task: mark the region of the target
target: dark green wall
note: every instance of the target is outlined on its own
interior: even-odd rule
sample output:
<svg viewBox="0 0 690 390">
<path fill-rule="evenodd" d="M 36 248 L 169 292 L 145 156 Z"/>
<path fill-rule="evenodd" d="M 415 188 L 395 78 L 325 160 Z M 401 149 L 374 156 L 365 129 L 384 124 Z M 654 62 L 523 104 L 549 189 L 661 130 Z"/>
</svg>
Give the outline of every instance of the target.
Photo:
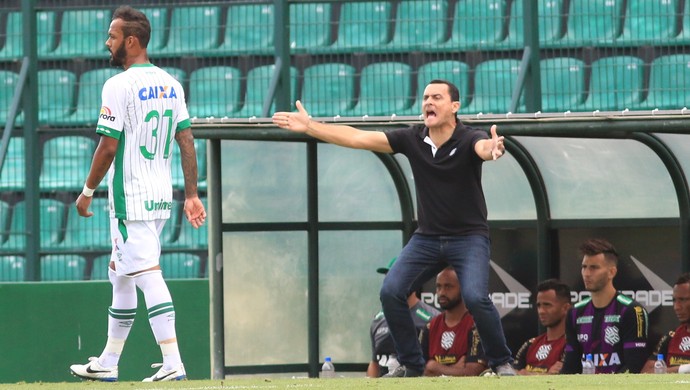
<svg viewBox="0 0 690 390">
<path fill-rule="evenodd" d="M 110 282 L 42 282 L 38 283 L 0 283 L 0 383 L 31 382 L 52 382 L 79 381 L 69 374 L 69 365 L 76 363 L 85 363 L 89 356 L 99 356 L 107 337 L 107 310 L 111 300 Z M 209 313 L 208 280 L 174 280 L 168 282 L 176 310 L 176 326 L 180 350 L 189 379 L 210 379 Z M 149 327 L 143 295 L 139 291 L 139 305 L 134 325 L 124 349 L 119 368 L 120 381 L 139 381 L 156 372 L 149 364 L 162 362 L 159 348 Z"/>
</svg>

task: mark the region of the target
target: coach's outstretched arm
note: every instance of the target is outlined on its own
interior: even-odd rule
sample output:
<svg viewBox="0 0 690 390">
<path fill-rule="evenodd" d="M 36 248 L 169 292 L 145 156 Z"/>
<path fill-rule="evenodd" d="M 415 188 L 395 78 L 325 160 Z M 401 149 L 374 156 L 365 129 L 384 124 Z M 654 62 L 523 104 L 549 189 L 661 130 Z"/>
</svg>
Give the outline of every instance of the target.
<svg viewBox="0 0 690 390">
<path fill-rule="evenodd" d="M 314 121 L 313 122 L 299 100 L 295 102 L 298 112 L 276 112 L 272 118 L 273 123 L 282 128 L 297 132 L 305 133 L 322 141 L 350 148 L 369 150 L 384 153 L 393 153 L 392 149 L 385 134 L 378 131 L 367 131 L 358 129 L 350 126 L 327 124 Z"/>
</svg>

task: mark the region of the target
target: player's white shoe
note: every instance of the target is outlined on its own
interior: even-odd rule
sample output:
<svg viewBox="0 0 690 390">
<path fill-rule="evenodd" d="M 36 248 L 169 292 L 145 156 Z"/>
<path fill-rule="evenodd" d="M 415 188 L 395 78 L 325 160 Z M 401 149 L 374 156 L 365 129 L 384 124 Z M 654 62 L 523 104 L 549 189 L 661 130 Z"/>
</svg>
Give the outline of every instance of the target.
<svg viewBox="0 0 690 390">
<path fill-rule="evenodd" d="M 169 381 L 173 381 L 186 380 L 186 374 L 183 363 L 176 367 L 171 370 L 167 370 L 163 368 L 161 363 L 151 364 L 151 368 L 156 368 L 161 367 L 157 373 L 151 377 L 145 378 L 143 382 Z"/>
<path fill-rule="evenodd" d="M 101 366 L 98 361 L 98 358 L 94 357 L 89 357 L 89 362 L 85 364 L 75 364 L 70 366 L 70 370 L 73 375 L 82 379 L 108 382 L 114 382 L 118 380 L 118 366 L 106 368 Z"/>
</svg>

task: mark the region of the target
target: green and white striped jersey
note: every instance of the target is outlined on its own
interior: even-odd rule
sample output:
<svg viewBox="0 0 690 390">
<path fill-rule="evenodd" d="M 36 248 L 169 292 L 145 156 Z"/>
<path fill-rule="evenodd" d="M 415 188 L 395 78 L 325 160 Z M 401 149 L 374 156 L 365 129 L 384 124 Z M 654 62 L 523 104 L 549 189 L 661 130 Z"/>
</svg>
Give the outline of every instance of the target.
<svg viewBox="0 0 690 390">
<path fill-rule="evenodd" d="M 135 65 L 107 80 L 102 89 L 102 105 L 99 116 L 96 133 L 118 139 L 119 143 L 116 155 L 108 173 L 109 196 L 111 208 L 111 217 L 127 220 L 149 220 L 169 218 L 172 205 L 171 163 L 176 131 L 190 127 L 189 115 L 186 106 L 184 92 L 180 83 L 165 71 L 151 64 Z"/>
</svg>

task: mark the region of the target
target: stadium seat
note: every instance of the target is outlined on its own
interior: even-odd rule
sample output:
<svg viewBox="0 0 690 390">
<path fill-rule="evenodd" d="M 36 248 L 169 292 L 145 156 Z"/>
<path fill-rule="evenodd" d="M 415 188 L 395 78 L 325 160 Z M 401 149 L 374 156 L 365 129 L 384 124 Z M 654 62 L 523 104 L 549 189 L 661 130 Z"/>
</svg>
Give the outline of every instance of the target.
<svg viewBox="0 0 690 390">
<path fill-rule="evenodd" d="M 289 5 L 290 19 L 290 47 L 291 51 L 307 52 L 311 53 L 313 48 L 316 50 L 328 47 L 331 43 L 331 3 L 292 3 Z"/>
<path fill-rule="evenodd" d="M 23 55 L 23 24 L 21 12 L 9 12 L 7 16 L 5 35 L 5 44 L 0 50 L 0 60 L 20 59 Z M 49 11 L 37 11 L 37 53 L 40 58 L 55 49 L 55 12 Z"/>
<path fill-rule="evenodd" d="M 638 57 L 626 56 L 614 56 L 598 59 L 591 64 L 591 72 L 587 98 L 584 104 L 584 109 L 588 111 L 598 110 L 603 111 L 623 110 L 627 108 L 632 110 L 639 108 L 642 96 L 644 71 L 644 61 Z"/>
<path fill-rule="evenodd" d="M 112 13 L 111 9 L 69 9 L 62 13 L 62 21 L 60 27 L 60 39 L 55 50 L 45 55 L 50 58 L 72 59 L 77 58 L 97 58 L 106 59 L 110 57 L 105 43 L 111 21 Z"/>
<path fill-rule="evenodd" d="M 205 190 L 206 182 L 206 139 L 195 139 L 194 141 L 197 159 L 197 165 L 198 177 L 197 184 L 199 190 Z M 181 154 L 179 150 L 179 146 L 175 143 L 175 149 L 173 154 L 171 163 L 172 181 L 173 188 L 178 189 L 184 189 L 184 177 L 181 166 Z"/>
<path fill-rule="evenodd" d="M 341 5 L 340 17 L 338 24 L 338 33 L 336 41 L 331 45 L 331 49 L 336 52 L 375 51 L 380 50 L 389 40 L 389 30 L 392 8 L 390 1 L 368 1 L 364 2 L 347 2 Z"/>
<path fill-rule="evenodd" d="M 681 109 L 689 106 L 690 98 L 690 54 L 679 54 L 659 57 L 652 61 L 649 79 L 648 96 L 641 106 L 651 109 Z"/>
<path fill-rule="evenodd" d="M 254 54 L 272 54 L 274 50 L 274 9 L 272 4 L 229 4 L 227 11 L 224 39 L 220 46 L 212 51 L 211 54 L 215 53 L 221 55 Z"/>
<path fill-rule="evenodd" d="M 355 68 L 347 64 L 329 63 L 324 64 L 312 65 L 304 70 L 304 78 L 301 96 L 302 96 L 302 102 L 311 115 L 315 117 L 321 117 L 343 115 L 353 106 L 354 92 Z"/>
<path fill-rule="evenodd" d="M 183 210 L 184 200 L 173 200 L 171 214 L 170 212 L 170 217 L 167 221 L 159 237 L 160 237 L 161 246 L 164 248 L 170 247 L 177 239 L 179 235 L 181 223 L 186 220 Z"/>
<path fill-rule="evenodd" d="M 11 71 L 4 70 L 0 70 L 0 127 L 4 128 L 7 121 L 10 109 L 19 77 L 18 74 Z"/>
<path fill-rule="evenodd" d="M 91 271 L 91 280 L 109 280 L 108 273 L 109 264 L 111 259 L 111 255 L 109 252 L 108 254 L 102 255 L 95 258 L 93 260 Z"/>
<path fill-rule="evenodd" d="M 168 9 L 164 7 L 158 7 L 154 8 L 140 8 L 138 9 L 147 16 L 151 26 L 151 34 L 149 42 L 147 46 L 147 53 L 150 54 L 156 55 L 158 51 L 162 49 L 165 45 L 167 32 L 169 28 L 167 24 L 168 14 Z"/>
<path fill-rule="evenodd" d="M 512 96 L 518 77 L 520 66 L 520 61 L 512 59 L 499 59 L 495 60 L 488 60 L 477 65 L 474 72 L 474 91 L 469 105 L 460 109 L 460 113 L 465 114 L 489 113 L 500 114 L 509 112 L 511 104 Z M 524 105 L 521 98 L 518 107 L 518 112 L 522 111 Z"/>
<path fill-rule="evenodd" d="M 68 117 L 63 120 L 56 119 L 55 123 L 65 125 L 93 125 L 97 124 L 99 111 L 102 103 L 101 97 L 103 84 L 111 77 L 121 72 L 121 69 L 111 68 L 106 68 L 102 69 L 95 69 L 84 72 L 79 78 L 77 85 L 78 91 L 75 111 Z"/>
<path fill-rule="evenodd" d="M 191 249 L 204 249 L 208 247 L 208 224 L 205 224 L 196 229 L 189 223 L 184 215 L 181 207 L 180 207 L 179 232 L 176 239 L 163 247 L 168 248 Z M 201 197 L 201 200 L 205 207 L 207 207 L 208 203 L 205 197 Z"/>
<path fill-rule="evenodd" d="M 71 249 L 94 250 L 101 250 L 111 248 L 110 222 L 110 213 L 108 199 L 104 197 L 94 197 L 89 210 L 95 214 L 88 218 L 80 217 L 75 207 L 70 207 L 69 206 L 64 239 L 59 245 L 60 248 Z"/>
<path fill-rule="evenodd" d="M 22 256 L 0 256 L 0 282 L 19 282 L 24 281 L 25 277 L 24 278 L 26 259 Z"/>
<path fill-rule="evenodd" d="M 0 191 L 23 191 L 25 188 L 25 148 L 24 139 L 21 137 L 11 137 L 9 143 L 4 163 L 0 172 Z"/>
<path fill-rule="evenodd" d="M 173 67 L 161 67 L 161 69 L 165 71 L 175 78 L 177 81 L 181 83 L 184 88 L 185 86 L 186 79 L 187 77 L 186 72 L 182 69 Z"/>
<path fill-rule="evenodd" d="M 682 18 L 681 31 L 676 37 L 672 39 L 670 43 L 684 45 L 690 44 L 690 2 L 686 1 L 683 8 Z"/>
<path fill-rule="evenodd" d="M 160 265 L 165 279 L 180 279 L 199 278 L 200 276 L 201 262 L 199 256 L 194 254 L 178 252 L 162 254 L 160 258 Z"/>
<path fill-rule="evenodd" d="M 537 4 L 539 17 L 538 19 L 539 39 L 540 48 L 554 47 L 558 47 L 562 29 L 561 16 L 563 13 L 563 0 L 538 0 Z M 524 46 L 524 17 L 523 1 L 519 0 L 515 0 L 511 2 L 510 15 L 508 22 L 508 33 L 505 39 L 496 47 L 500 49 L 522 49 Z"/>
<path fill-rule="evenodd" d="M 614 40 L 620 33 L 622 29 L 621 20 L 623 13 L 624 0 L 588 0 L 586 1 L 570 1 L 570 5 L 568 13 L 566 33 L 559 42 L 559 46 L 564 47 L 597 46 L 606 46 L 612 44 Z"/>
<path fill-rule="evenodd" d="M 407 0 L 399 3 L 397 10 L 397 16 L 395 20 L 395 25 L 393 38 L 386 46 L 386 50 L 405 51 L 431 51 L 436 50 L 438 45 L 444 42 L 446 38 L 446 32 L 449 18 L 448 11 L 448 4 L 446 0 Z"/>
<path fill-rule="evenodd" d="M 542 112 L 551 112 L 580 111 L 584 98 L 584 82 L 585 64 L 580 60 L 575 58 L 565 57 L 557 57 L 555 58 L 545 59 L 540 61 L 542 108 Z"/>
<path fill-rule="evenodd" d="M 459 0 L 456 4 L 452 23 L 452 27 L 450 39 L 441 46 L 445 49 L 457 50 L 478 49 L 493 49 L 503 40 L 504 36 L 503 24 L 507 13 L 506 6 L 506 0 Z"/>
<path fill-rule="evenodd" d="M 172 9 L 172 13 L 167 43 L 164 47 L 156 51 L 156 56 L 170 56 L 193 55 L 210 51 L 217 49 L 219 45 L 219 39 L 221 28 L 221 11 L 220 7 L 214 6 L 192 6 L 188 7 L 176 7 Z"/>
<path fill-rule="evenodd" d="M 74 93 L 76 82 L 76 76 L 73 72 L 62 69 L 48 69 L 38 71 L 39 105 L 39 122 L 42 124 L 50 124 L 62 122 L 69 116 L 74 105 Z"/>
<path fill-rule="evenodd" d="M 233 67 L 225 66 L 215 66 L 211 67 L 199 68 L 190 73 L 188 107 L 190 116 L 202 118 L 209 117 L 221 118 L 227 116 L 233 116 L 239 109 L 240 96 L 241 74 L 239 70 Z"/>
<path fill-rule="evenodd" d="M 648 44 L 653 45 L 667 45 L 678 34 L 679 28 L 677 21 L 678 0 L 627 0 L 627 9 L 622 34 L 615 39 L 615 46 L 636 46 Z"/>
<path fill-rule="evenodd" d="M 77 192 L 81 190 L 85 179 L 88 175 L 94 151 L 96 147 L 96 143 L 93 139 L 83 136 L 59 136 L 47 140 L 43 147 L 43 161 L 40 178 L 40 189 L 43 191 L 75 191 Z"/>
<path fill-rule="evenodd" d="M 61 202 L 57 200 L 45 198 L 39 199 L 40 237 L 40 245 L 42 250 L 48 250 L 57 249 L 64 232 L 64 219 L 65 205 Z M 4 250 L 17 251 L 24 251 L 26 247 L 26 237 L 27 237 L 25 216 L 26 210 L 26 201 L 20 201 L 14 205 L 14 209 L 11 214 L 11 220 L 8 240 L 0 247 Z"/>
<path fill-rule="evenodd" d="M 71 281 L 84 280 L 84 272 L 86 261 L 82 256 L 71 254 L 58 254 L 56 255 L 47 255 L 41 256 L 41 280 L 46 281 Z"/>
<path fill-rule="evenodd" d="M 360 116 L 364 115 L 375 116 L 399 114 L 409 108 L 409 101 L 411 97 L 411 69 L 408 64 L 395 62 L 372 63 L 363 68 L 360 79 L 360 93 L 358 101 L 354 108 L 346 115 L 351 116 Z"/>
<path fill-rule="evenodd" d="M 272 77 L 275 69 L 275 65 L 266 65 L 253 68 L 247 74 L 245 99 L 241 110 L 233 116 L 244 118 L 254 116 L 261 117 L 266 116 L 270 117 L 275 110 L 275 102 L 270 105 L 268 115 L 263 115 L 263 110 L 264 100 L 267 95 Z M 297 84 L 297 69 L 291 66 L 290 71 L 290 89 L 291 93 L 290 102 L 294 102 L 296 98 Z"/>
<path fill-rule="evenodd" d="M 415 102 L 410 109 L 403 111 L 402 115 L 420 115 L 422 111 L 422 97 L 425 88 L 431 80 L 438 79 L 448 80 L 458 88 L 460 95 L 461 107 L 466 107 L 468 100 L 468 76 L 469 68 L 467 64 L 459 61 L 448 60 L 432 62 L 423 65 L 418 69 L 417 76 L 417 90 Z"/>
</svg>

